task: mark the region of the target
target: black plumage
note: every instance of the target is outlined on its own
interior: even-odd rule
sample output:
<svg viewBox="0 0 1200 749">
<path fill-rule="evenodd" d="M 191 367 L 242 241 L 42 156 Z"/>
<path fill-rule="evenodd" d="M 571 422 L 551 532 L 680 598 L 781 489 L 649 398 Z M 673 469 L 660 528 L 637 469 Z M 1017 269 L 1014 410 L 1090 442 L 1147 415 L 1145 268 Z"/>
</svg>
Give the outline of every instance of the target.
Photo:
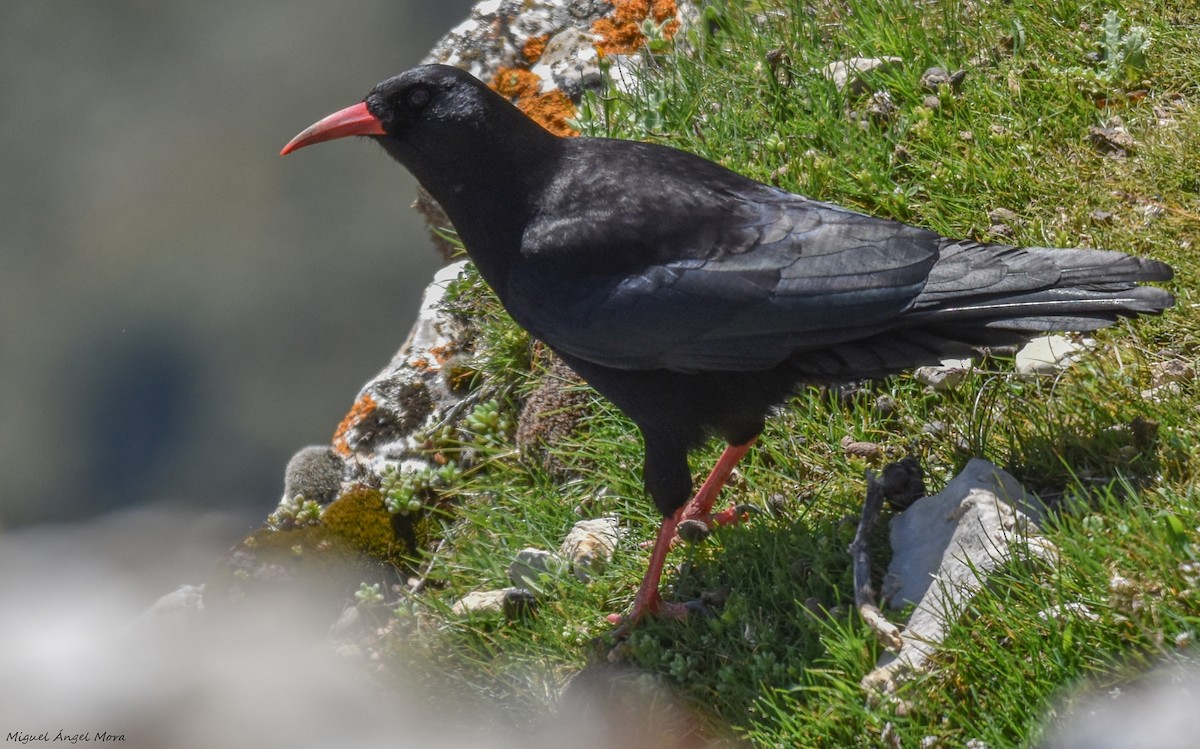
<svg viewBox="0 0 1200 749">
<path fill-rule="evenodd" d="M 1087 331 L 1108 325 L 1120 317 L 1160 312 L 1174 303 L 1167 291 L 1139 283 L 1171 279 L 1172 270 L 1160 262 L 1102 250 L 1022 248 L 951 239 L 899 222 L 875 218 L 756 182 L 700 157 L 664 146 L 622 140 L 555 137 L 474 78 L 456 68 L 423 65 L 379 84 L 361 103 L 318 122 L 287 145 L 283 152 L 344 135 L 370 135 L 414 174 L 445 210 L 475 263 L 515 321 L 545 343 L 637 424 L 645 438 L 645 487 L 666 519 L 633 615 L 658 608 L 657 577 L 676 519 L 706 514 L 723 479 L 716 475 L 684 511 L 692 486 L 686 453 L 713 435 L 731 444 L 721 463 L 726 474 L 763 428 L 765 417 L 801 382 L 875 378 L 992 346 L 1016 344 L 1044 331 Z"/>
</svg>

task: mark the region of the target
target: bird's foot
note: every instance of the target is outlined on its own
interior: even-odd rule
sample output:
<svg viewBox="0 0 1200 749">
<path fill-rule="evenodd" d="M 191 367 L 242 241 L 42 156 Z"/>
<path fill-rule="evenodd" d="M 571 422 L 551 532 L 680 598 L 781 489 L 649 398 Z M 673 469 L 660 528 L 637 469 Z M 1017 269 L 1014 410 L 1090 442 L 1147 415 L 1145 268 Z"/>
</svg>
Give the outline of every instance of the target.
<svg viewBox="0 0 1200 749">
<path fill-rule="evenodd" d="M 686 619 L 692 608 L 687 604 L 683 603 L 663 601 L 656 588 L 653 594 L 645 597 L 640 594 L 636 597 L 632 607 L 626 614 L 610 614 L 605 618 L 611 623 L 619 626 L 613 633 L 617 639 L 623 639 L 642 618 L 649 616 L 678 620 Z"/>
<path fill-rule="evenodd" d="M 687 507 L 680 519 L 681 523 L 685 521 L 700 521 L 710 528 L 716 527 L 739 524 L 748 520 L 751 515 L 760 512 L 759 508 L 751 504 L 739 503 L 719 512 L 693 516 L 687 512 Z"/>
</svg>

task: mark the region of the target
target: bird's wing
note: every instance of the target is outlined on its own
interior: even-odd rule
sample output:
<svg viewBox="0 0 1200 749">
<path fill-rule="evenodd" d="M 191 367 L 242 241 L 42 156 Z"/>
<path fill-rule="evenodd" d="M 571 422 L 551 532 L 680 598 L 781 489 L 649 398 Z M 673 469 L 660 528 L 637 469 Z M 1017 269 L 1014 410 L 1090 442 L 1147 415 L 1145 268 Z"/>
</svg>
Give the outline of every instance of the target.
<svg viewBox="0 0 1200 749">
<path fill-rule="evenodd" d="M 938 256 L 938 235 L 902 223 L 874 218 L 747 181 L 733 190 L 709 180 L 679 198 L 701 204 L 680 212 L 676 200 L 662 201 L 648 217 L 639 207 L 632 214 L 613 209 L 600 216 L 559 223 L 539 244 L 536 227 L 527 236 L 527 261 L 513 268 L 505 301 L 517 321 L 561 351 L 600 365 L 622 369 L 642 369 L 750 371 L 772 367 L 799 352 L 859 338 L 885 329 L 918 297 Z"/>
</svg>

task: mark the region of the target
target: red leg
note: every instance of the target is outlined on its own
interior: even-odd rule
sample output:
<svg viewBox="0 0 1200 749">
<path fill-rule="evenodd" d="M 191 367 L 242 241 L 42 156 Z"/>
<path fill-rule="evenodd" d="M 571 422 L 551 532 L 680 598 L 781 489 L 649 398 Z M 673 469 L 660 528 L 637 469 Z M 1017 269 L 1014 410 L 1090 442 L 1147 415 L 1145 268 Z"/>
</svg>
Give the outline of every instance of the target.
<svg viewBox="0 0 1200 749">
<path fill-rule="evenodd" d="M 683 618 L 686 614 L 686 609 L 683 604 L 663 602 L 659 591 L 661 578 L 667 554 L 675 535 L 675 531 L 682 509 L 673 516 L 664 518 L 657 535 L 646 572 L 631 609 L 625 616 L 611 614 L 606 618 L 613 624 L 623 624 L 617 635 L 623 635 L 627 629 L 645 615 L 662 615 L 674 618 Z"/>
<path fill-rule="evenodd" d="M 684 507 L 678 519 L 683 520 L 693 519 L 713 521 L 717 524 L 724 524 L 736 521 L 736 517 L 732 508 L 710 518 L 712 507 L 721 489 L 727 481 L 733 470 L 754 443 L 756 437 L 743 444 L 727 446 L 707 478 L 697 493 Z"/>
<path fill-rule="evenodd" d="M 607 617 L 610 622 L 621 625 L 617 636 L 623 636 L 633 624 L 645 615 L 659 615 L 683 619 L 688 613 L 684 604 L 662 602 L 659 588 L 667 554 L 675 538 L 676 527 L 681 519 L 705 519 L 720 523 L 734 522 L 736 518 L 732 509 L 710 518 L 711 509 L 719 492 L 738 463 L 756 440 L 752 439 L 745 444 L 728 446 L 695 496 L 671 517 L 664 518 L 655 540 L 648 566 L 630 612 L 624 616 L 612 614 Z"/>
</svg>

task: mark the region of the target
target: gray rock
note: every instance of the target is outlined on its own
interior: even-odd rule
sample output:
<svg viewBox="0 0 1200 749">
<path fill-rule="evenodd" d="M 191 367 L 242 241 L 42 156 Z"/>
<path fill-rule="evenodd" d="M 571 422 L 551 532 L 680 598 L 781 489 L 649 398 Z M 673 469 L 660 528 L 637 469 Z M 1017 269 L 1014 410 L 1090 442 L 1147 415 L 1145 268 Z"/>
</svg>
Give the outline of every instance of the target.
<svg viewBox="0 0 1200 749">
<path fill-rule="evenodd" d="M 462 272 L 466 262 L 458 262 L 441 269 L 425 292 L 417 318 L 407 340 L 388 365 L 364 386 L 357 397 L 355 408 L 343 423 L 338 439 L 347 452 L 354 453 L 358 460 L 347 462 L 348 469 L 371 470 L 377 474 L 386 465 L 398 463 L 406 459 L 424 459 L 412 435 L 422 427 L 439 423 L 462 401 L 463 396 L 452 388 L 448 378 L 466 329 L 465 321 L 441 308 L 446 289 Z M 361 473 L 345 479 L 362 478 Z"/>
<path fill-rule="evenodd" d="M 543 592 L 546 579 L 557 577 L 567 565 L 566 561 L 556 554 L 552 552 L 532 547 L 527 547 L 519 552 L 507 570 L 508 579 L 516 587 L 528 589 L 536 593 Z"/>
<path fill-rule="evenodd" d="M 1055 548 L 1038 533 L 1037 526 L 1043 516 L 1045 507 L 1010 475 L 983 459 L 974 459 L 938 494 L 920 499 L 892 521 L 890 535 L 893 554 L 883 592 L 887 604 L 894 608 L 917 604 L 902 635 L 903 646 L 898 654 L 884 654 L 877 668 L 862 680 L 866 687 L 890 692 L 906 674 L 922 670 L 955 618 L 984 583 L 987 574 L 1023 551 L 1051 561 L 1055 556 Z"/>
<path fill-rule="evenodd" d="M 328 444 L 302 448 L 290 459 L 285 469 L 284 486 L 284 498 L 303 497 L 323 505 L 332 501 L 341 490 L 344 461 Z"/>
<path fill-rule="evenodd" d="M 528 590 L 517 586 L 489 591 L 473 591 L 454 603 L 452 607 L 452 613 L 459 616 L 501 615 L 505 618 L 512 619 L 535 610 L 537 605 L 535 596 Z"/>
<path fill-rule="evenodd" d="M 204 585 L 183 585 L 174 591 L 163 596 L 126 626 L 126 631 L 138 633 L 154 631 L 166 624 L 176 624 L 192 620 L 203 614 L 205 609 L 203 601 Z"/>
<path fill-rule="evenodd" d="M 1191 749 L 1196 746 L 1200 727 L 1200 713 L 1196 708 L 1200 687 L 1200 673 L 1193 663 L 1189 665 L 1174 663 L 1166 663 L 1147 677 L 1130 679 L 1125 687 L 1107 688 L 1089 695 L 1075 695 L 1059 701 L 1069 710 L 1059 710 L 1044 742 L 1038 745 L 1043 749 Z"/>
<path fill-rule="evenodd" d="M 1020 225 L 1021 220 L 1017 213 L 1007 208 L 999 207 L 992 210 L 988 213 L 989 220 L 994 224 L 1006 224 L 1012 226 Z"/>
<path fill-rule="evenodd" d="M 1122 124 L 1105 128 L 1094 126 L 1088 127 L 1088 135 L 1091 142 L 1098 150 L 1110 156 L 1123 157 L 1138 146 L 1136 142 Z"/>
<path fill-rule="evenodd" d="M 919 367 L 913 373 L 918 382 L 939 392 L 951 390 L 959 385 L 973 366 L 971 359 L 948 359 L 942 361 L 940 365 Z"/>
<path fill-rule="evenodd" d="M 1195 379 L 1195 367 L 1190 363 L 1181 359 L 1171 359 L 1166 361 L 1156 362 L 1151 367 L 1151 386 L 1156 388 L 1170 383 L 1189 383 Z"/>
<path fill-rule="evenodd" d="M 552 81 L 554 85 L 574 101 L 578 101 L 584 90 L 600 90 L 605 83 L 599 63 L 599 56 L 594 45 L 594 37 L 584 29 L 572 27 L 561 31 L 549 40 L 538 62 L 531 70 L 545 81 Z"/>
<path fill-rule="evenodd" d="M 821 69 L 821 73 L 828 79 L 834 82 L 839 91 L 848 89 L 851 94 L 858 95 L 866 92 L 870 87 L 867 81 L 870 74 L 890 71 L 900 69 L 903 65 L 903 58 L 890 56 L 881 58 L 850 58 L 846 60 L 834 62 Z"/>
</svg>

